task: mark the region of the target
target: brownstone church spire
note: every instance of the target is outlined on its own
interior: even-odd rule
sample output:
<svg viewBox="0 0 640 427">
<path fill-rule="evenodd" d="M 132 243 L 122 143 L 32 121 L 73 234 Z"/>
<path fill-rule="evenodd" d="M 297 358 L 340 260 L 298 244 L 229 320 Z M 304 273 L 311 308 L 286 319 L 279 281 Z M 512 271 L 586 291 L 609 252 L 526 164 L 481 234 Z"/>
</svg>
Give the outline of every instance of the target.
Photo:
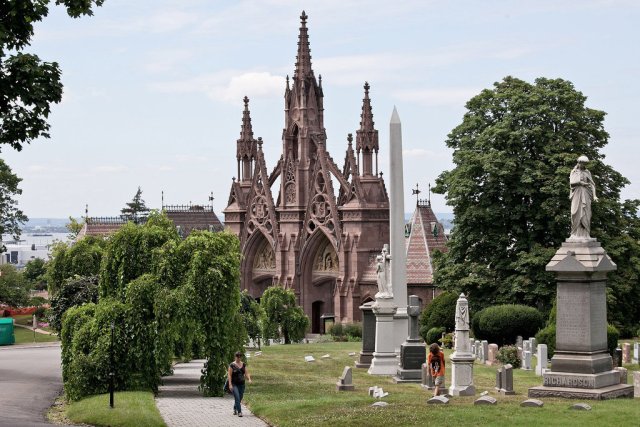
<svg viewBox="0 0 640 427">
<path fill-rule="evenodd" d="M 255 161 L 257 150 L 257 143 L 253 136 L 249 106 L 249 98 L 245 96 L 243 100 L 244 102 L 244 107 L 240 137 L 237 141 L 238 180 L 241 182 L 246 182 L 251 181 L 253 170 L 253 162 Z"/>
<path fill-rule="evenodd" d="M 294 74 L 294 78 L 304 78 L 308 75 L 313 73 L 311 65 L 310 42 L 309 44 L 308 31 L 306 25 L 307 15 L 303 9 L 301 16 L 300 15 L 301 23 L 298 45 L 298 51 L 296 59 L 296 65 Z"/>
<path fill-rule="evenodd" d="M 362 151 L 362 176 L 370 176 L 374 174 L 373 169 L 373 153 L 375 150 L 376 169 L 375 174 L 377 174 L 377 156 L 379 148 L 378 137 L 378 131 L 374 128 L 374 124 L 371 103 L 369 96 L 369 91 L 370 87 L 367 81 L 364 85 L 365 94 L 363 100 L 360 128 L 356 133 L 356 149 L 359 157 Z"/>
</svg>

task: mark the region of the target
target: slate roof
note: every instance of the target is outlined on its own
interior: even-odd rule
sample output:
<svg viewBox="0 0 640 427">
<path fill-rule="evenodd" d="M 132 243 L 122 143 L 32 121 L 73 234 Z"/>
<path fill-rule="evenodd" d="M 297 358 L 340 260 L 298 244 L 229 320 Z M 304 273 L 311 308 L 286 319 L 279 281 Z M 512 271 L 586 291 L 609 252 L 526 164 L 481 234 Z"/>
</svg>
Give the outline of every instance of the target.
<svg viewBox="0 0 640 427">
<path fill-rule="evenodd" d="M 407 269 L 407 284 L 433 284 L 433 268 L 431 258 L 434 250 L 446 251 L 446 240 L 445 231 L 443 225 L 439 223 L 428 201 L 419 201 L 410 222 L 407 227 L 409 235 L 406 239 L 407 259 L 406 263 Z"/>
</svg>

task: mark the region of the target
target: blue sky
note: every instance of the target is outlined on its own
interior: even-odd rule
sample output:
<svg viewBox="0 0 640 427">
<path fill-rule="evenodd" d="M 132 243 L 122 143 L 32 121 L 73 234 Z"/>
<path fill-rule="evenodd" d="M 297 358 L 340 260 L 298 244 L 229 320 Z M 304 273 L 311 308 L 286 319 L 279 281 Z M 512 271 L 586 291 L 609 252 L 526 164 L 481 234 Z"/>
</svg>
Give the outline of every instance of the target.
<svg viewBox="0 0 640 427">
<path fill-rule="evenodd" d="M 380 135 L 380 168 L 388 176 L 388 127 L 394 104 L 403 123 L 405 210 L 412 211 L 411 187 L 418 181 L 424 189 L 444 170 L 452 168 L 450 151 L 444 144 L 447 133 L 461 122 L 466 100 L 509 74 L 532 82 L 537 76 L 568 79 L 588 97 L 587 106 L 608 112 L 605 125 L 611 137 L 605 152 L 609 163 L 632 181 L 622 194 L 626 198 L 640 198 L 638 100 L 640 96 L 640 4 L 632 0 L 534 1 L 417 1 L 338 0 L 308 1 L 107 0 L 94 16 L 73 20 L 58 6 L 37 28 L 32 46 L 28 50 L 48 61 L 59 61 L 66 91 L 62 103 L 53 107 L 51 139 L 35 142 L 18 153 L 5 147 L 1 155 L 23 180 L 20 207 L 31 217 L 83 216 L 86 202 L 91 216 L 116 215 L 140 185 L 148 207 L 160 207 L 162 190 L 167 204 L 206 203 L 210 191 L 215 195 L 214 207 L 222 219 L 232 177 L 236 174 L 235 141 L 239 137 L 243 95 L 249 96 L 255 137 L 262 136 L 268 169 L 272 169 L 280 155 L 283 121 L 284 78 L 294 70 L 300 12 L 307 11 L 313 68 L 317 76 L 322 74 L 329 151 L 340 167 L 343 163 L 347 135 L 359 127 L 364 81 L 370 82 L 374 119 Z M 432 202 L 436 212 L 451 212 L 442 195 L 433 195 Z"/>
</svg>

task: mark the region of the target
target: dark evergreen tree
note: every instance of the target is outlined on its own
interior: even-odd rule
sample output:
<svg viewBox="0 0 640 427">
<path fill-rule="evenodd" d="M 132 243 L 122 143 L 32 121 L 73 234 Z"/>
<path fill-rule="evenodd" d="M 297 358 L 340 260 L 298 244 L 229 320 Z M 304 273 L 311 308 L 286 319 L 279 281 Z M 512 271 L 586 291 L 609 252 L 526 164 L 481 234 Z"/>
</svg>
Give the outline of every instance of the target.
<svg viewBox="0 0 640 427">
<path fill-rule="evenodd" d="M 121 210 L 121 217 L 128 221 L 132 221 L 137 224 L 145 221 L 149 214 L 149 209 L 142 198 L 142 191 L 139 186 L 138 189 L 131 202 L 126 203 L 126 207 Z"/>
</svg>

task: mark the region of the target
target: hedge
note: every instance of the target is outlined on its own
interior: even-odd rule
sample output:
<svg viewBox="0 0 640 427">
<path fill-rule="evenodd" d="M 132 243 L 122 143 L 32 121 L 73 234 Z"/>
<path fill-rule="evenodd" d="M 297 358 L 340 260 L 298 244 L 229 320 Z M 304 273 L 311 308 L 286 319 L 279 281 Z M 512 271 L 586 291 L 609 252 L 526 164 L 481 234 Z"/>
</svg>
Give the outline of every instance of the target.
<svg viewBox="0 0 640 427">
<path fill-rule="evenodd" d="M 534 336 L 545 323 L 542 313 L 532 307 L 521 305 L 508 304 L 489 307 L 481 311 L 476 314 L 477 318 L 472 324 L 474 335 L 476 339 L 485 340 L 499 345 L 512 344 L 516 342 L 517 336 L 528 337 Z"/>
</svg>

